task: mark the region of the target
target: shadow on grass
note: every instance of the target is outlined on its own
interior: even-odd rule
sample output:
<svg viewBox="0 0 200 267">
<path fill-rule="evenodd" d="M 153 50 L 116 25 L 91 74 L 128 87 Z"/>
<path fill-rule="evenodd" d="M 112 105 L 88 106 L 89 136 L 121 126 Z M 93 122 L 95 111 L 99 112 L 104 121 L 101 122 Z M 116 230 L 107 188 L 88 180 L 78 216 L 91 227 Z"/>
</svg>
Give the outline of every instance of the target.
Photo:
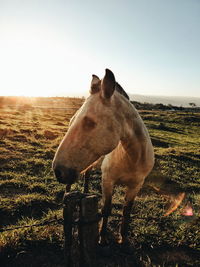
<svg viewBox="0 0 200 267">
<path fill-rule="evenodd" d="M 46 241 L 30 241 L 26 240 L 26 244 L 19 248 L 15 250 L 12 249 L 14 248 L 8 248 L 3 251 L 0 256 L 1 266 L 8 267 L 39 267 L 46 266 L 51 267 L 55 266 L 59 267 L 64 267 L 64 257 L 62 247 L 57 244 L 59 243 L 49 243 Z"/>
</svg>

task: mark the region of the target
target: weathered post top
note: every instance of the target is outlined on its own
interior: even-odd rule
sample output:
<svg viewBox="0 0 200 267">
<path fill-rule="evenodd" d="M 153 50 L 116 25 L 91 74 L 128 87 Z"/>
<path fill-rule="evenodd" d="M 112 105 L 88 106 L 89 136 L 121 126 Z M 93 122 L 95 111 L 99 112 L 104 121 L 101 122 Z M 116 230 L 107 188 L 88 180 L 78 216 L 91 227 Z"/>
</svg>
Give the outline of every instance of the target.
<svg viewBox="0 0 200 267">
<path fill-rule="evenodd" d="M 63 204 L 68 204 L 68 202 L 72 200 L 73 201 L 77 201 L 77 202 L 79 201 L 87 195 L 84 193 L 82 193 L 78 191 L 72 191 L 70 192 L 65 192 L 64 195 L 63 200 Z"/>
</svg>

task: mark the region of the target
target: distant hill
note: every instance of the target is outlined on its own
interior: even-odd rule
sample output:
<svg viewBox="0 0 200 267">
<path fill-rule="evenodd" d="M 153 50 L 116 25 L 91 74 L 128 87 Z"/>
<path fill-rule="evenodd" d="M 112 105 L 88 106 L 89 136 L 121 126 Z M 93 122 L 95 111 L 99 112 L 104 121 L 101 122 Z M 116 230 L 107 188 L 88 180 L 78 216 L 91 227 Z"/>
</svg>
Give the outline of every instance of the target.
<svg viewBox="0 0 200 267">
<path fill-rule="evenodd" d="M 159 96 L 145 95 L 133 94 L 129 94 L 130 99 L 131 101 L 135 101 L 143 103 L 149 103 L 156 104 L 161 103 L 165 105 L 166 105 L 170 104 L 176 106 L 188 107 L 190 106 L 189 103 L 195 103 L 199 108 L 200 104 L 200 97 L 190 97 L 172 96 Z"/>
</svg>

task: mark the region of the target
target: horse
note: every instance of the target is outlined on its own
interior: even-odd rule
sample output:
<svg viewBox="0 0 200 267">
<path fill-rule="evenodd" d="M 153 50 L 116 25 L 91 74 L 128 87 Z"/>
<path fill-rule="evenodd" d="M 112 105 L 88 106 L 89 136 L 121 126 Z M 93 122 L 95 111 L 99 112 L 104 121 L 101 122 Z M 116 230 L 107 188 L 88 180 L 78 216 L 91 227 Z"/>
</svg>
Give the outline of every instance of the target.
<svg viewBox="0 0 200 267">
<path fill-rule="evenodd" d="M 119 241 L 121 243 L 126 243 L 128 239 L 128 233 L 130 221 L 130 215 L 134 200 L 141 188 L 145 179 L 151 171 L 154 165 L 154 151 L 148 131 L 138 112 L 130 101 L 128 95 L 120 85 L 116 81 L 112 70 L 106 69 L 103 79 L 99 79 L 97 75 L 92 75 L 92 79 L 90 89 L 90 94 L 81 107 L 71 119 L 67 133 L 61 142 L 56 152 L 53 162 L 53 170 L 58 181 L 65 184 L 70 188 L 72 184 L 76 182 L 80 173 L 89 168 L 101 158 L 102 164 L 101 163 L 102 178 L 102 217 L 103 217 L 100 229 L 100 243 L 105 244 L 107 241 L 107 228 L 108 218 L 111 213 L 113 189 L 115 185 L 122 185 L 126 187 Z"/>
</svg>

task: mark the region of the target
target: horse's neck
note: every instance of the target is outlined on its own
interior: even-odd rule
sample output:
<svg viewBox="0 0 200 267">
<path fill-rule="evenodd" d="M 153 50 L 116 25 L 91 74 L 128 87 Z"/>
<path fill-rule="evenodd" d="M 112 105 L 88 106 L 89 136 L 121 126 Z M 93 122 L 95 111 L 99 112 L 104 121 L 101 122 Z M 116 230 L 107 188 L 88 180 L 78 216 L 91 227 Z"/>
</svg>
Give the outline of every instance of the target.
<svg viewBox="0 0 200 267">
<path fill-rule="evenodd" d="M 138 112 L 130 102 L 129 103 L 126 107 L 124 119 L 124 123 L 123 127 L 124 131 L 121 140 L 121 149 L 125 151 L 123 152 L 128 154 L 126 155 L 131 155 L 132 158 L 138 157 L 141 153 L 145 153 L 145 150 L 146 146 L 151 144 L 151 143 L 148 132 Z"/>
</svg>

